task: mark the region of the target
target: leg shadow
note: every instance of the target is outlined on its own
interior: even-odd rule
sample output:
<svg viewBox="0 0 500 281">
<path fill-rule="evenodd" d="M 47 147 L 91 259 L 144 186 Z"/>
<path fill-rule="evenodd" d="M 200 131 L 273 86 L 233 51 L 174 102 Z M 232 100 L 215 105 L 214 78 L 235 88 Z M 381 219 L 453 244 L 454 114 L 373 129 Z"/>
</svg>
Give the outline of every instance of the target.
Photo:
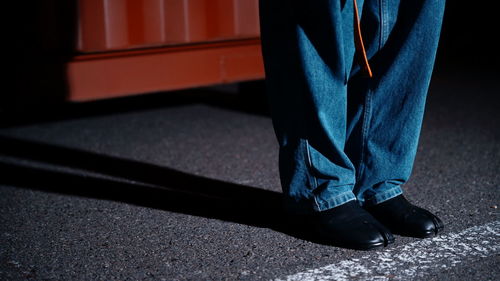
<svg viewBox="0 0 500 281">
<path fill-rule="evenodd" d="M 22 188 L 121 202 L 156 209 L 216 219 L 272 229 L 301 239 L 312 240 L 305 227 L 291 227 L 282 208 L 282 193 L 196 176 L 156 165 L 108 156 L 91 152 L 2 136 L 0 136 L 0 154 L 4 159 L 0 158 L 1 184 Z M 62 172 L 58 169 L 44 168 L 48 165 L 62 167 L 75 172 Z M 18 160 L 27 160 L 35 164 L 27 165 Z"/>
</svg>

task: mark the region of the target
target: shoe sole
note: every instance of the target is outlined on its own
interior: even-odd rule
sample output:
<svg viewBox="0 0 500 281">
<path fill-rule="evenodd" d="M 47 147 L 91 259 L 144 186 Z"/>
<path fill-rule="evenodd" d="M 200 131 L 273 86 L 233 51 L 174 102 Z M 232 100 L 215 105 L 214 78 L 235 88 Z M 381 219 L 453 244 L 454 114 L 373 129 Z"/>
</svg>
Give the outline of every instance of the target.
<svg viewBox="0 0 500 281">
<path fill-rule="evenodd" d="M 395 242 L 395 238 L 389 240 L 385 239 L 388 237 L 384 237 L 384 242 L 365 244 L 348 244 L 346 243 L 342 244 L 323 237 L 316 241 L 321 244 L 328 245 L 336 247 L 352 249 L 357 250 L 374 250 L 386 247 Z"/>
</svg>

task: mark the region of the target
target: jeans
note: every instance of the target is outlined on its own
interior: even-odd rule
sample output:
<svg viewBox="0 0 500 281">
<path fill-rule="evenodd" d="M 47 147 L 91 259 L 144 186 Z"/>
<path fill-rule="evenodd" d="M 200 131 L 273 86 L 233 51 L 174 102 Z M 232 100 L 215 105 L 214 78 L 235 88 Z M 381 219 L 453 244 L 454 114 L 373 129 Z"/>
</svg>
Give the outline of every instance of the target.
<svg viewBox="0 0 500 281">
<path fill-rule="evenodd" d="M 377 204 L 402 194 L 402 185 L 407 182 L 411 174 L 423 118 L 426 98 L 436 54 L 444 9 L 445 0 L 357 0 L 361 21 L 363 40 L 373 77 L 368 77 L 358 61 L 360 55 L 355 46 L 354 4 L 352 0 L 260 0 L 261 35 L 267 88 L 273 124 L 279 144 L 279 160 L 280 178 L 288 210 L 295 213 L 308 213 L 326 210 L 356 199 L 362 207 Z"/>
</svg>

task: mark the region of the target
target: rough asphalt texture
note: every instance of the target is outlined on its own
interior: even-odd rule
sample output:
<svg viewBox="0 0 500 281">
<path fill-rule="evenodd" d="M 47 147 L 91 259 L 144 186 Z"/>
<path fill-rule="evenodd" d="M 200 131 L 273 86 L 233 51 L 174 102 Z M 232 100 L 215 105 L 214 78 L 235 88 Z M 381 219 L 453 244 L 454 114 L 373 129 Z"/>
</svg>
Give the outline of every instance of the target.
<svg viewBox="0 0 500 281">
<path fill-rule="evenodd" d="M 280 208 L 280 187 L 277 166 L 277 145 L 269 116 L 254 113 L 237 95 L 211 92 L 201 98 L 188 91 L 179 102 L 172 102 L 175 93 L 106 102 L 107 109 L 91 114 L 34 122 L 14 122 L 15 116 L 2 116 L 4 123 L 12 123 L 0 129 L 0 267 L 0 280 L 269 280 L 371 253 L 321 245 L 283 226 Z M 500 108 L 499 88 L 493 78 L 436 75 L 431 86 L 421 138 L 412 178 L 403 188 L 409 201 L 435 212 L 444 221 L 446 234 L 499 219 L 500 187 Z M 444 262 L 442 269 L 427 273 L 427 280 L 500 280 L 500 252 L 489 258 L 465 259 L 454 268 Z M 394 247 L 418 240 L 397 235 Z M 117 110 L 125 103 L 126 110 Z"/>
</svg>

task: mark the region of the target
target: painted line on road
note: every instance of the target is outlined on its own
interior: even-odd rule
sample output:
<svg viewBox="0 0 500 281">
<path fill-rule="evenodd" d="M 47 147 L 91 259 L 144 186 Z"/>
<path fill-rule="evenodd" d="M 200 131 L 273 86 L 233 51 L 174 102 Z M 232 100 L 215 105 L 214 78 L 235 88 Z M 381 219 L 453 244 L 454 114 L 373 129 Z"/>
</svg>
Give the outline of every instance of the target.
<svg viewBox="0 0 500 281">
<path fill-rule="evenodd" d="M 279 280 L 293 281 L 298 280 L 305 281 L 340 280 L 406 280 L 425 277 L 430 270 L 441 268 L 445 270 L 467 260 L 475 258 L 484 258 L 500 253 L 500 221 L 494 221 L 484 225 L 472 227 L 458 233 L 451 233 L 410 243 L 406 245 L 374 252 L 356 259 L 345 260 L 319 268 L 291 275 Z"/>
</svg>

